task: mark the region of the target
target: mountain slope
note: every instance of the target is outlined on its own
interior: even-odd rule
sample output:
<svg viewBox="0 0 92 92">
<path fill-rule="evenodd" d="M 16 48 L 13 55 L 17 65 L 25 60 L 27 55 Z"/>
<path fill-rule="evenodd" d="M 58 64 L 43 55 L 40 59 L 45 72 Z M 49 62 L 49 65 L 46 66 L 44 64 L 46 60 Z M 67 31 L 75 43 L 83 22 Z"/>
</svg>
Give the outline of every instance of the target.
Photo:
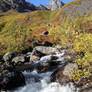
<svg viewBox="0 0 92 92">
<path fill-rule="evenodd" d="M 66 16 L 73 18 L 73 19 L 77 17 L 77 16 L 84 17 L 82 16 L 87 16 L 91 14 L 92 14 L 92 0 L 77 0 L 73 2 L 71 2 L 67 4 L 61 9 L 60 10 L 57 15 L 57 18 L 60 20 L 62 20 L 63 17 Z"/>
<path fill-rule="evenodd" d="M 31 46 L 33 41 L 38 40 L 41 42 L 41 41 L 45 42 L 44 41 L 54 42 L 55 38 L 55 37 L 51 35 L 47 36 L 40 35 L 42 34 L 42 32 L 50 30 L 55 30 L 53 29 L 57 26 L 60 26 L 61 28 L 61 24 L 66 26 L 67 28 L 66 22 L 67 24 L 67 18 L 64 18 L 64 17 L 71 16 L 71 18 L 73 18 L 76 25 L 78 24 L 78 28 L 80 28 L 84 30 L 82 31 L 86 30 L 91 32 L 92 30 L 92 17 L 91 15 L 87 17 L 81 17 L 77 14 L 75 13 L 78 12 L 79 12 L 80 15 L 82 13 L 83 16 L 87 16 L 83 13 L 85 11 L 86 13 L 87 14 L 92 13 L 91 10 L 91 5 L 92 1 L 91 0 L 87 0 L 89 1 L 87 3 L 86 0 L 82 0 L 80 1 L 72 2 L 67 4 L 62 8 L 60 10 L 52 11 L 39 10 L 37 11 L 25 13 L 21 13 L 13 11 L 9 11 L 1 14 L 0 21 L 0 48 L 2 49 L 0 53 L 5 53 L 5 52 L 14 50 L 15 51 L 19 51 L 20 49 L 27 48 Z M 26 38 L 25 43 L 25 45 L 22 44 L 24 40 L 24 38 Z M 16 44 L 18 40 L 19 43 L 16 46 Z M 61 21 L 64 19 L 65 23 Z M 13 40 L 8 40 L 9 38 L 9 37 Z M 73 12 L 74 15 L 72 15 L 72 10 Z M 75 16 L 77 17 L 79 17 L 74 19 Z M 80 13 L 80 10 L 83 10 L 83 12 L 81 11 Z M 87 8 L 90 6 L 90 9 Z M 77 10 L 76 6 L 77 7 L 79 8 Z M 88 12 L 86 11 L 85 10 L 88 10 Z M 76 12 L 74 10 L 76 9 Z M 16 48 L 16 49 L 13 48 L 17 47 Z M 58 28 L 57 31 L 59 30 Z M 11 45 L 12 45 L 12 49 L 11 46 Z M 43 7 L 42 5 L 41 7 Z M 85 9 L 84 7 L 85 5 Z M 56 32 L 55 34 L 57 34 Z M 15 41 L 16 43 L 14 43 Z M 89 5 L 86 5 L 87 4 Z M 65 13 L 65 16 L 64 15 Z M 23 35 L 20 35 L 21 34 Z M 8 43 L 9 42 L 11 43 Z M 21 48 L 22 47 L 24 48 Z"/>
<path fill-rule="evenodd" d="M 4 12 L 10 10 L 10 9 L 14 9 L 18 11 L 19 12 L 25 12 L 37 10 L 57 10 L 61 8 L 64 4 L 59 0 L 51 0 L 46 6 L 42 5 L 40 5 L 37 7 L 31 3 L 27 2 L 24 0 L 0 0 L 0 12 Z"/>
<path fill-rule="evenodd" d="M 36 8 L 33 4 L 29 3 L 24 0 L 0 0 L 0 10 L 1 12 L 10 10 L 11 9 L 15 9 L 20 12 L 29 11 L 37 10 L 36 9 Z"/>
<path fill-rule="evenodd" d="M 45 37 L 44 36 L 42 37 L 41 33 L 48 30 L 48 23 L 49 25 L 50 21 L 52 21 L 55 16 L 57 12 L 58 11 L 52 11 L 54 12 L 42 10 L 26 13 L 19 13 L 12 10 L 13 11 L 9 11 L 4 14 L 4 16 L 1 16 L 0 19 L 0 54 L 6 53 L 8 51 L 20 51 L 31 46 L 32 46 L 32 42 L 36 41 L 35 40 L 35 39 L 41 41 L 42 41 L 42 39 L 46 41 L 48 40 L 49 41 L 48 37 L 43 38 Z"/>
</svg>

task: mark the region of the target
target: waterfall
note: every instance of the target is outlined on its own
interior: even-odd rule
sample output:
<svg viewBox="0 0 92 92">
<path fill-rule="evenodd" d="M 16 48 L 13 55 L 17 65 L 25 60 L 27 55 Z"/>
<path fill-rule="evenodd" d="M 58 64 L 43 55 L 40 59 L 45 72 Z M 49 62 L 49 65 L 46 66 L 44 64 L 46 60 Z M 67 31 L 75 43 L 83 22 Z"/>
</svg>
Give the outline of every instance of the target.
<svg viewBox="0 0 92 92">
<path fill-rule="evenodd" d="M 28 72 L 26 71 L 22 73 L 25 75 L 26 83 L 27 84 L 23 87 L 21 87 L 13 91 L 8 91 L 11 92 L 79 92 L 77 91 L 76 90 L 73 84 L 71 83 L 65 84 L 67 85 L 62 85 L 56 82 L 52 82 L 51 84 L 50 79 L 50 74 L 51 76 L 52 72 L 40 73 L 39 75 L 35 69 L 33 72 Z M 34 78 L 34 80 L 36 76 L 37 77 L 41 80 L 37 82 L 36 82 L 31 78 Z"/>
<path fill-rule="evenodd" d="M 50 77 L 51 75 L 54 71 L 43 73 L 38 73 L 36 69 L 35 68 L 32 72 L 28 71 L 24 71 L 23 73 L 26 81 L 26 85 L 22 87 L 20 87 L 12 91 L 7 91 L 10 92 L 78 92 L 78 91 L 73 84 L 73 83 L 62 84 L 62 86 L 60 83 L 54 82 L 50 82 Z M 42 57 L 40 60 L 35 62 L 36 61 L 32 62 L 35 64 L 33 65 L 38 65 L 39 63 L 43 63 L 48 61 L 49 59 L 50 61 L 51 55 L 47 55 L 47 56 Z M 65 53 L 64 49 L 60 55 L 60 53 L 56 53 L 56 54 L 52 56 L 57 56 L 58 57 L 57 61 L 60 61 L 64 62 L 64 57 L 63 57 Z M 64 63 L 60 63 L 62 64 L 58 65 L 58 67 L 62 67 L 60 66 Z M 59 59 L 60 57 L 60 60 Z"/>
</svg>

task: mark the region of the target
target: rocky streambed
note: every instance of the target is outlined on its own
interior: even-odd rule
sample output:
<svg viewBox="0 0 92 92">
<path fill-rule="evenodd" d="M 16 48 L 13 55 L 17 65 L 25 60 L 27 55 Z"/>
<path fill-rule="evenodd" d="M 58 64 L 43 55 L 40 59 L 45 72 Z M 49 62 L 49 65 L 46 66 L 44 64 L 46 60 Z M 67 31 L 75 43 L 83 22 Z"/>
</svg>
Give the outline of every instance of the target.
<svg viewBox="0 0 92 92">
<path fill-rule="evenodd" d="M 7 53 L 3 56 L 1 56 L 0 69 L 0 88 L 1 92 L 3 91 L 8 92 L 58 92 L 92 92 L 92 78 L 88 79 L 91 81 L 87 81 L 85 78 L 80 81 L 77 83 L 76 83 L 72 80 L 70 80 L 70 77 L 72 74 L 70 70 L 70 69 L 77 70 L 78 68 L 77 64 L 76 64 L 73 62 L 75 58 L 79 56 L 78 54 L 72 55 L 71 55 L 67 49 L 63 49 L 59 47 L 52 47 L 42 46 L 38 46 L 34 48 L 33 48 L 32 52 L 30 51 L 24 54 L 23 53 L 19 53 L 9 52 Z"/>
</svg>

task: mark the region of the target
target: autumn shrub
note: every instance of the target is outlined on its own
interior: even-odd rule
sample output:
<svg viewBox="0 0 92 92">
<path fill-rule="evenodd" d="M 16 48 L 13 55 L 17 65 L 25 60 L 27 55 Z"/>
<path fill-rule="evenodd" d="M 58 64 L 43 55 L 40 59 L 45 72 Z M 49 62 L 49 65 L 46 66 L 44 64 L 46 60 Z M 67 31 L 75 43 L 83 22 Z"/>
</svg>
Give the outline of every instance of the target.
<svg viewBox="0 0 92 92">
<path fill-rule="evenodd" d="M 52 26 L 50 29 L 50 34 L 53 34 L 54 39 L 56 43 L 55 45 L 59 44 L 60 45 L 67 49 L 69 49 L 69 50 L 71 54 L 78 53 L 82 53 L 84 54 L 82 58 L 81 56 L 77 58 L 76 58 L 74 62 L 78 65 L 79 69 L 78 67 L 78 70 L 74 71 L 72 69 L 72 73 L 73 73 L 71 77 L 69 77 L 75 81 L 79 81 L 81 78 L 85 77 L 89 78 L 88 77 L 92 75 L 91 73 L 92 71 L 92 34 L 87 33 L 85 30 L 86 29 L 81 28 L 81 26 L 80 26 L 83 21 L 87 21 L 89 19 L 87 18 L 77 18 L 74 20 L 68 19 L 70 18 L 65 18 L 63 22 L 62 21 L 61 25 L 54 27 L 56 26 Z"/>
</svg>

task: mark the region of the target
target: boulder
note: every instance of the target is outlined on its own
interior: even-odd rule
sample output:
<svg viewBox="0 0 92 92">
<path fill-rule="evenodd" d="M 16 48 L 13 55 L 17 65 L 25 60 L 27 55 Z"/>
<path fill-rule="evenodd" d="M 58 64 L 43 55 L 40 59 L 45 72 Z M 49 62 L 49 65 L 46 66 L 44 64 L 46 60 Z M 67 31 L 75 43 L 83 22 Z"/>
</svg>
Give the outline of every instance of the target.
<svg viewBox="0 0 92 92">
<path fill-rule="evenodd" d="M 30 57 L 30 63 L 32 63 L 34 61 L 39 61 L 40 58 L 38 56 L 32 55 Z"/>
<path fill-rule="evenodd" d="M 64 68 L 63 75 L 68 76 L 68 77 L 72 76 L 71 68 L 73 71 L 74 71 L 78 69 L 78 65 L 74 63 L 71 63 L 67 64 Z"/>
<path fill-rule="evenodd" d="M 70 69 L 77 70 L 78 68 L 77 64 L 73 63 L 70 63 L 68 64 L 63 67 L 61 67 L 55 70 L 55 71 L 51 76 L 51 81 L 54 82 L 65 83 L 73 81 L 71 80 L 70 79 L 71 74 L 72 76 L 72 71 L 71 73 Z"/>
<path fill-rule="evenodd" d="M 19 66 L 21 65 L 16 65 L 15 68 L 16 71 L 24 71 L 28 70 L 29 71 L 33 71 L 33 70 L 35 66 L 36 65 L 28 64 L 22 64 L 24 65 Z"/>
<path fill-rule="evenodd" d="M 41 57 L 40 61 L 46 61 L 57 62 L 59 64 L 65 63 L 69 63 L 69 62 L 73 61 L 73 57 L 69 55 L 64 55 L 64 53 L 59 53 L 61 54 L 48 55 Z"/>
<path fill-rule="evenodd" d="M 25 56 L 23 55 L 19 55 L 21 56 L 17 56 L 12 59 L 12 62 L 14 65 L 24 63 L 25 61 Z"/>
<path fill-rule="evenodd" d="M 20 86 L 24 86 L 25 84 L 25 79 L 22 73 L 20 72 L 12 72 L 5 74 L 1 76 L 0 77 L 0 89 L 2 90 L 6 90 L 4 91 L 8 90 L 11 90 Z"/>
<path fill-rule="evenodd" d="M 59 53 L 59 50 L 57 48 L 51 47 L 39 46 L 38 46 L 34 48 L 32 54 L 35 55 L 42 57 L 42 56 L 51 54 L 58 53 Z"/>
<path fill-rule="evenodd" d="M 40 61 L 48 61 L 57 60 L 59 58 L 57 56 L 53 55 L 47 55 L 42 57 L 41 56 Z"/>
<path fill-rule="evenodd" d="M 14 58 L 16 55 L 17 54 L 13 52 L 10 52 L 6 53 L 3 57 L 3 59 L 5 62 L 13 60 L 11 59 Z"/>
<path fill-rule="evenodd" d="M 29 62 L 27 63 L 31 64 L 36 61 L 39 61 L 40 58 L 37 56 L 31 54 L 33 53 L 29 52 L 26 54 L 26 58 Z"/>
</svg>

